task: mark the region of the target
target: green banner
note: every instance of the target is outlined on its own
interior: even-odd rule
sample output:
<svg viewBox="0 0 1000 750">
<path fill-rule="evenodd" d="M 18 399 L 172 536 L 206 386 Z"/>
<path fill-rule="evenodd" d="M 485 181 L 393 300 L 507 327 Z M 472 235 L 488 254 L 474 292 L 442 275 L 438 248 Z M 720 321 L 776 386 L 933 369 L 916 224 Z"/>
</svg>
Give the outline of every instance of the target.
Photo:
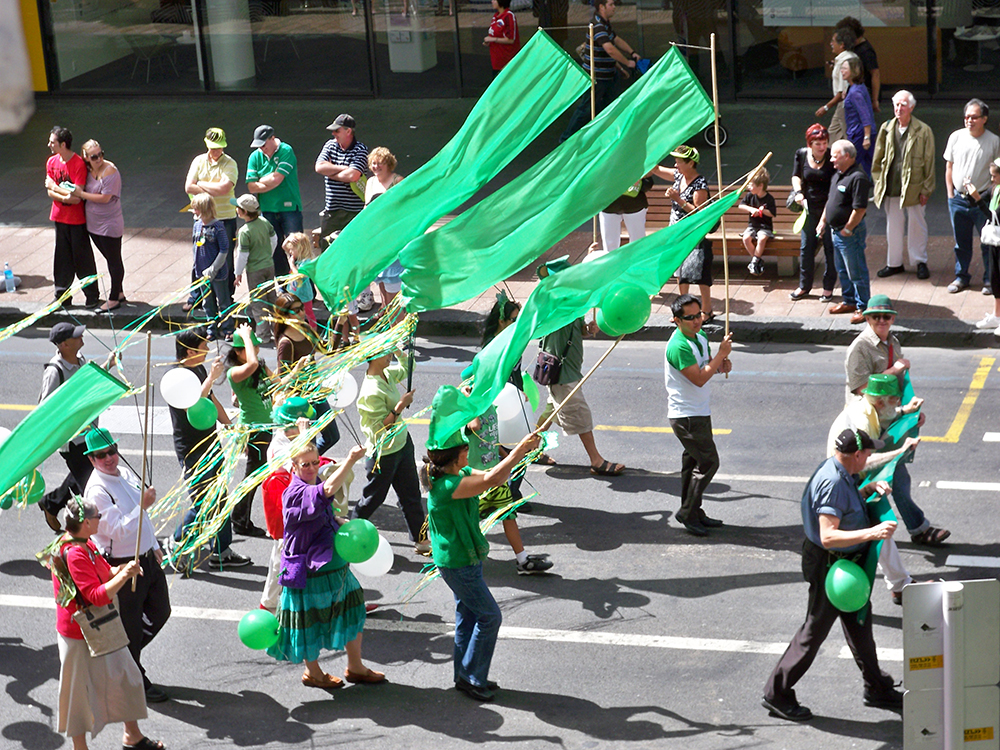
<svg viewBox="0 0 1000 750">
<path fill-rule="evenodd" d="M 412 240 L 399 254 L 404 270 L 402 291 L 408 313 L 449 307 L 469 299 L 523 268 L 584 222 L 593 217 L 661 161 L 672 149 L 706 127 L 715 117 L 712 104 L 678 50 L 674 48 L 596 118 L 533 167 L 438 230 Z"/>
<path fill-rule="evenodd" d="M 347 299 L 353 299 L 395 260 L 407 242 L 422 235 L 437 219 L 461 205 L 491 179 L 589 88 L 589 79 L 580 66 L 545 33 L 540 29 L 495 79 L 473 109 L 462 128 L 437 155 L 367 207 L 343 230 L 332 245 L 318 259 L 303 264 L 298 268 L 312 279 L 328 303 L 345 302 L 344 286 L 348 287 Z"/>
<path fill-rule="evenodd" d="M 499 394 L 514 368 L 519 368 L 524 351 L 531 340 L 544 336 L 572 322 L 594 307 L 599 307 L 606 291 L 622 283 L 635 284 L 651 295 L 656 294 L 727 209 L 736 203 L 740 193 L 734 192 L 676 223 L 634 243 L 629 243 L 595 261 L 576 265 L 542 279 L 528 298 L 514 325 L 508 326 L 472 360 L 475 379 L 471 396 L 459 395 L 456 409 L 447 413 L 432 413 L 436 435 L 450 435 L 484 412 Z"/>
<path fill-rule="evenodd" d="M 127 392 L 129 387 L 92 362 L 88 362 L 24 418 L 0 445 L 0 494 L 6 492 Z"/>
</svg>

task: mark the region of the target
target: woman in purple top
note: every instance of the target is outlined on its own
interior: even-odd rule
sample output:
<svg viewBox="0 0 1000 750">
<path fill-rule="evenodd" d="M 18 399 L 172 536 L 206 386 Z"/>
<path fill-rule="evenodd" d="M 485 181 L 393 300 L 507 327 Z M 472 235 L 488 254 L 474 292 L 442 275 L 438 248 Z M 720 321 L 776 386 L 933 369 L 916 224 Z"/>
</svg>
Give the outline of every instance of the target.
<svg viewBox="0 0 1000 750">
<path fill-rule="evenodd" d="M 104 153 L 97 141 L 89 140 L 83 145 L 82 155 L 88 166 L 88 175 L 85 188 L 76 187 L 72 193 L 85 201 L 87 229 L 95 245 L 107 262 L 111 283 L 108 299 L 99 309 L 104 312 L 119 308 L 126 298 L 123 292 L 124 267 L 122 257 L 122 239 L 124 232 L 124 222 L 120 200 L 121 184 L 120 173 L 113 163 L 104 159 Z"/>
<path fill-rule="evenodd" d="M 859 58 L 853 57 L 842 62 L 840 74 L 850 85 L 845 94 L 844 103 L 844 112 L 847 125 L 846 138 L 855 145 L 857 153 L 857 163 L 862 166 L 870 179 L 873 154 L 873 141 L 872 134 L 875 124 L 870 93 L 864 84 L 864 68 Z"/>
<path fill-rule="evenodd" d="M 300 682 L 305 686 L 324 689 L 341 688 L 344 680 L 324 672 L 318 663 L 321 650 L 345 650 L 347 654 L 346 680 L 353 683 L 375 683 L 384 681 L 385 674 L 369 669 L 361 659 L 362 632 L 366 616 L 363 592 L 346 561 L 337 554 L 334 544 L 335 534 L 341 522 L 333 516 L 332 499 L 355 463 L 366 454 L 362 446 L 353 448 L 346 459 L 322 482 L 319 476 L 319 455 L 313 443 L 292 454 L 293 477 L 282 496 L 284 535 L 279 581 L 283 587 L 277 614 L 280 625 L 279 641 L 266 652 L 276 660 L 307 665 Z"/>
</svg>

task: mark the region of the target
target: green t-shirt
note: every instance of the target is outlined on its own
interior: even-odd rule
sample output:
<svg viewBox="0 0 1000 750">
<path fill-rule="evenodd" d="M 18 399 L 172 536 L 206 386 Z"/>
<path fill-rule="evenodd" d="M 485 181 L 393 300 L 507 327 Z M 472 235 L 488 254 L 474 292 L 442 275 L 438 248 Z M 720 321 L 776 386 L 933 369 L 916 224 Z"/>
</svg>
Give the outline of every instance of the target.
<svg viewBox="0 0 1000 750">
<path fill-rule="evenodd" d="M 263 216 L 247 222 L 238 230 L 236 253 L 248 253 L 245 272 L 251 272 L 262 271 L 273 267 L 273 260 L 271 238 L 277 236 L 273 227 Z"/>
<path fill-rule="evenodd" d="M 266 425 L 271 424 L 271 399 L 266 395 L 269 387 L 269 380 L 262 375 L 259 379 L 258 385 L 255 389 L 252 384 L 253 376 L 239 382 L 234 382 L 231 369 L 227 374 L 227 378 L 233 391 L 239 400 L 240 408 L 239 422 L 243 424 Z"/>
<path fill-rule="evenodd" d="M 478 564 L 488 556 L 489 544 L 479 528 L 479 505 L 477 496 L 457 499 L 451 497 L 463 477 L 470 476 L 472 469 L 467 466 L 460 470 L 459 475 L 449 475 L 432 481 L 428 502 L 428 517 L 429 535 L 433 553 L 433 560 L 438 567 L 454 569 Z"/>
<path fill-rule="evenodd" d="M 486 471 L 496 466 L 500 462 L 498 420 L 495 406 L 491 405 L 484 414 L 480 416 L 480 429 L 474 432 L 467 427 L 463 430 L 469 442 L 468 465 L 475 470 Z"/>
<path fill-rule="evenodd" d="M 262 212 L 280 212 L 301 211 L 302 205 L 298 181 L 297 162 L 293 149 L 282 141 L 273 155 L 269 158 L 258 148 L 251 153 L 248 162 L 246 178 L 248 182 L 258 181 L 269 174 L 276 172 L 284 176 L 282 183 L 270 191 L 256 195 Z"/>
<path fill-rule="evenodd" d="M 558 383 L 564 385 L 577 382 L 582 379 L 583 352 L 583 332 L 584 322 L 581 318 L 541 339 L 540 349 L 562 359 L 559 376 Z"/>
</svg>

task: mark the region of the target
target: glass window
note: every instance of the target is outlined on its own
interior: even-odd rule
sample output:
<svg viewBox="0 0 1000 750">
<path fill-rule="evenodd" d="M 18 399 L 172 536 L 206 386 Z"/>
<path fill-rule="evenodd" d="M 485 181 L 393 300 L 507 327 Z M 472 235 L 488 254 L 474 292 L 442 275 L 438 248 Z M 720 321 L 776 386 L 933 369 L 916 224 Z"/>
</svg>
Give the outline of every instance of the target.
<svg viewBox="0 0 1000 750">
<path fill-rule="evenodd" d="M 458 50 L 456 13 L 461 13 L 456 0 L 373 0 L 372 15 L 373 19 L 378 95 L 394 98 L 457 96 L 459 91 L 456 69 Z"/>
</svg>

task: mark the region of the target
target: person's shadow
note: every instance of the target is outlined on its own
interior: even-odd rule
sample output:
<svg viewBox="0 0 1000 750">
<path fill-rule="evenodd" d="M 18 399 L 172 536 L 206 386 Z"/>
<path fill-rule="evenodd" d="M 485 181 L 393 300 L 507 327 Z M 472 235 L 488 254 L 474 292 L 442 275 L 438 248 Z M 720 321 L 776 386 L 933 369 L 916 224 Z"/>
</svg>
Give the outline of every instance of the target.
<svg viewBox="0 0 1000 750">
<path fill-rule="evenodd" d="M 51 680 L 58 680 L 60 667 L 57 644 L 53 644 L 37 649 L 26 646 L 20 638 L 0 638 L 0 673 L 11 678 L 6 687 L 6 692 L 16 704 L 33 707 L 46 721 L 23 721 L 6 724 L 0 733 L 8 741 L 20 743 L 24 748 L 32 750 L 53 750 L 64 744 L 64 738 L 54 731 L 55 708 L 42 704 L 30 696 L 33 691 Z"/>
</svg>

